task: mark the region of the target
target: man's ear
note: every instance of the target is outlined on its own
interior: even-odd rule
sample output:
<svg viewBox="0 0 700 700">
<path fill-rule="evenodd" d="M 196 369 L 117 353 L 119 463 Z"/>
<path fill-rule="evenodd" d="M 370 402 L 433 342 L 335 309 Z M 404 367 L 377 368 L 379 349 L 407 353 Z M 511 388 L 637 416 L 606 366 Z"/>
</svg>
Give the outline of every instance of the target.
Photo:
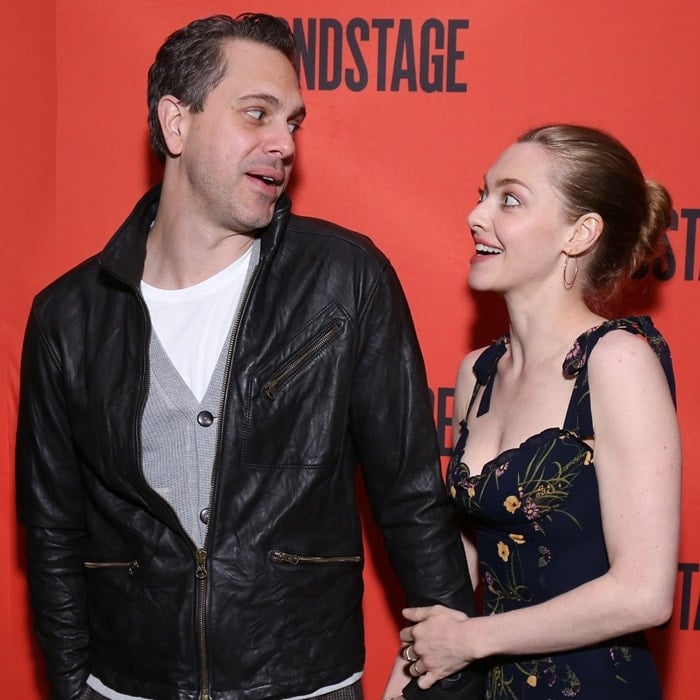
<svg viewBox="0 0 700 700">
<path fill-rule="evenodd" d="M 594 247 L 603 231 L 604 225 L 602 218 L 598 213 L 588 213 L 583 215 L 575 222 L 572 234 L 568 241 L 567 247 L 564 252 L 570 256 L 579 256 L 589 251 Z"/>
<path fill-rule="evenodd" d="M 186 130 L 186 124 L 187 116 L 189 112 L 186 106 L 179 100 L 171 95 L 166 95 L 159 100 L 158 107 L 158 116 L 168 153 L 172 156 L 178 156 L 182 152 L 184 135 Z"/>
</svg>

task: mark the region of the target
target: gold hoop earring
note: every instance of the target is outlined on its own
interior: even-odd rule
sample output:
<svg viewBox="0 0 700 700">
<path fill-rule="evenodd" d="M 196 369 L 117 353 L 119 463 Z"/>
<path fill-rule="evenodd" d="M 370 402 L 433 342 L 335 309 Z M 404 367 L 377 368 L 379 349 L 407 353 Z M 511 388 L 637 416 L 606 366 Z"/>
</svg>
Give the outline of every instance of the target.
<svg viewBox="0 0 700 700">
<path fill-rule="evenodd" d="M 563 284 L 564 288 L 568 291 L 572 289 L 576 280 L 578 269 L 577 259 L 573 257 L 575 268 L 574 266 L 573 276 L 569 281 L 567 278 L 567 266 L 570 259 L 569 255 L 565 253 L 565 260 L 563 270 Z"/>
</svg>

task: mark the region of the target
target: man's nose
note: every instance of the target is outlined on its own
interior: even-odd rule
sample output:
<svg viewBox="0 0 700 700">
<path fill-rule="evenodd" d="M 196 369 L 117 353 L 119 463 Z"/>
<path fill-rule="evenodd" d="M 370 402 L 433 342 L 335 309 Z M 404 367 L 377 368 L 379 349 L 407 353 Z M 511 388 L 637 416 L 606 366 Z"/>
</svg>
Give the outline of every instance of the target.
<svg viewBox="0 0 700 700">
<path fill-rule="evenodd" d="M 275 125 L 273 132 L 269 136 L 267 147 L 267 152 L 277 155 L 284 160 L 294 158 L 296 146 L 293 134 L 290 130 L 290 126 L 286 123 L 282 125 Z"/>
</svg>

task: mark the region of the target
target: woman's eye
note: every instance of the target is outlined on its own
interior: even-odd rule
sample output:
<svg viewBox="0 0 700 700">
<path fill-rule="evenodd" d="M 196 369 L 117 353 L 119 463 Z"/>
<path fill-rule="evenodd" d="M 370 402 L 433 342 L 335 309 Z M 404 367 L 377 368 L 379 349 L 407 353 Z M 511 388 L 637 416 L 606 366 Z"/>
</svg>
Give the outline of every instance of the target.
<svg viewBox="0 0 700 700">
<path fill-rule="evenodd" d="M 513 195 L 508 193 L 504 195 L 503 204 L 506 206 L 520 206 L 520 201 Z"/>
<path fill-rule="evenodd" d="M 258 121 L 262 119 L 264 115 L 264 111 L 260 109 L 248 109 L 250 110 L 246 110 L 246 113 L 254 119 Z"/>
<path fill-rule="evenodd" d="M 301 125 L 297 123 L 288 123 L 288 128 L 289 132 L 293 135 L 297 133 L 301 127 Z"/>
<path fill-rule="evenodd" d="M 487 192 L 484 188 L 479 188 L 478 191 L 478 203 L 480 203 L 484 202 L 487 196 Z"/>
</svg>

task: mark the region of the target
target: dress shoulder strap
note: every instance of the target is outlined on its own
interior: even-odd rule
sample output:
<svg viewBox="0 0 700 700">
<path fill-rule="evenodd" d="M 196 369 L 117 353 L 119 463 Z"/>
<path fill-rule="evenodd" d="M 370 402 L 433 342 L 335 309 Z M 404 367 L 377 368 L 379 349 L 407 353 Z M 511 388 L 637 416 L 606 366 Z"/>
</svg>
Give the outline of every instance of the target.
<svg viewBox="0 0 700 700">
<path fill-rule="evenodd" d="M 473 392 L 466 410 L 465 416 L 469 414 L 470 410 L 480 388 L 486 387 L 478 407 L 477 417 L 489 411 L 492 390 L 498 362 L 506 350 L 508 340 L 507 336 L 502 336 L 484 350 L 474 363 L 473 370 L 476 380 Z"/>
<path fill-rule="evenodd" d="M 453 448 L 448 471 L 458 468 L 469 476 L 469 469 L 467 465 L 461 462 L 469 432 L 467 425 L 467 417 L 481 388 L 486 387 L 481 399 L 477 415 L 481 415 L 489 410 L 490 399 L 498 361 L 505 351 L 508 340 L 506 335 L 497 340 L 491 345 L 484 349 L 475 362 L 472 370 L 475 374 L 476 380 L 473 391 L 460 424 L 460 431 Z"/>
<path fill-rule="evenodd" d="M 588 330 L 579 336 L 564 360 L 563 371 L 565 376 L 576 377 L 575 383 L 563 427 L 575 433 L 581 438 L 593 438 L 593 432 L 587 366 L 588 358 L 599 340 L 611 330 L 624 330 L 644 337 L 656 354 L 663 368 L 675 403 L 675 382 L 670 353 L 667 343 L 648 316 L 630 316 L 624 318 L 609 320 Z"/>
</svg>

